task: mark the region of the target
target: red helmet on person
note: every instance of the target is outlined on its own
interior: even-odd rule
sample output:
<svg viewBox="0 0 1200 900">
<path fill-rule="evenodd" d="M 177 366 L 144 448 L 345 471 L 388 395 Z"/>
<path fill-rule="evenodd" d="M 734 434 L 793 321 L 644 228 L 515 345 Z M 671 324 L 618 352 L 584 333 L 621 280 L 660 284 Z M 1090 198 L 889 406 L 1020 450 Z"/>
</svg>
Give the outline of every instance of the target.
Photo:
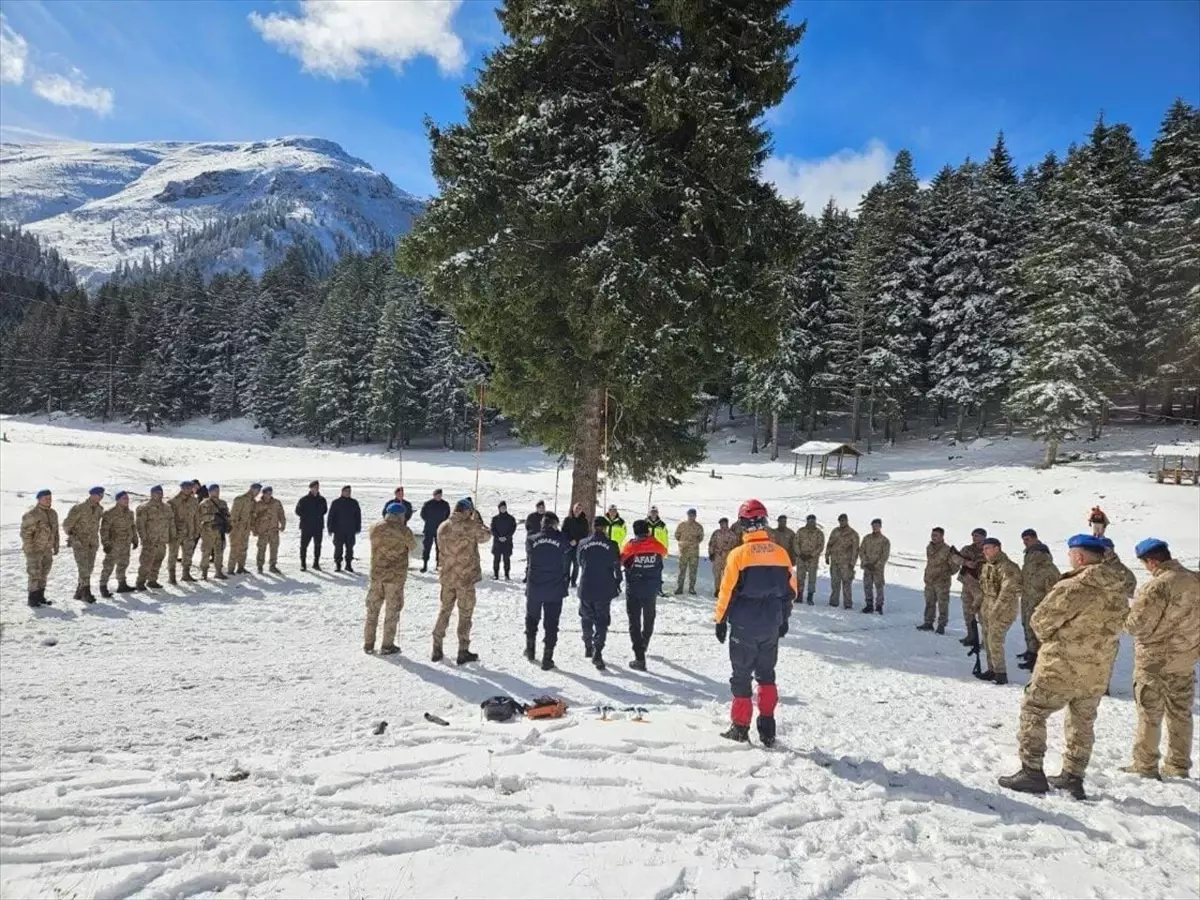
<svg viewBox="0 0 1200 900">
<path fill-rule="evenodd" d="M 738 521 L 745 528 L 766 528 L 768 512 L 765 506 L 756 499 L 748 499 L 741 504 L 738 511 Z"/>
</svg>

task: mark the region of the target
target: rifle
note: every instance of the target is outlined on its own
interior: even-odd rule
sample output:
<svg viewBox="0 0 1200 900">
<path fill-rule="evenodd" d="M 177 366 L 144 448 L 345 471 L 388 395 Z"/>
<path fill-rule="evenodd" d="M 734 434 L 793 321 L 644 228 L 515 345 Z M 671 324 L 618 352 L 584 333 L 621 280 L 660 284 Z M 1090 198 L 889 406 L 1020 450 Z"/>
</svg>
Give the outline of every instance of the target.
<svg viewBox="0 0 1200 900">
<path fill-rule="evenodd" d="M 982 674 L 981 655 L 981 644 L 979 638 L 978 626 L 975 630 L 975 638 L 967 653 L 968 657 L 974 656 L 975 660 L 972 672 L 974 676 L 978 677 Z"/>
</svg>

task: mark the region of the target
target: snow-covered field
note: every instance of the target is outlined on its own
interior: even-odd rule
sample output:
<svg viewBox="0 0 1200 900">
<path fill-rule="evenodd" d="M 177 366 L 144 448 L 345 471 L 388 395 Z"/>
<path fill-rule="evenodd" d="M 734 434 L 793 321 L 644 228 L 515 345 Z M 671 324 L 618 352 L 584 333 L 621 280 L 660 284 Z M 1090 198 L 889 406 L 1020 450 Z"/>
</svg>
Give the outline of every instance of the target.
<svg viewBox="0 0 1200 900">
<path fill-rule="evenodd" d="M 714 459 L 673 490 L 658 486 L 653 497 L 671 526 L 694 504 L 707 529 L 749 495 L 798 523 L 812 510 L 827 529 L 843 510 L 861 531 L 879 514 L 894 545 L 885 616 L 817 607 L 797 607 L 779 659 L 780 745 L 772 751 L 729 744 L 718 736 L 728 717 L 728 656 L 712 635 L 709 597 L 663 600 L 646 674 L 629 671 L 623 605 L 615 604 L 607 674 L 585 661 L 570 600 L 556 670 L 545 674 L 522 659 L 522 593 L 518 582 L 481 584 L 473 644 L 483 661 L 467 668 L 427 661 L 437 588 L 433 575 L 410 575 L 397 658 L 365 657 L 360 638 L 366 578 L 298 571 L 295 522 L 283 536 L 282 577 L 256 577 L 118 597 L 87 609 L 70 599 L 74 570 L 67 552 L 57 558 L 48 593 L 56 606 L 36 613 L 27 608 L 18 519 L 39 486 L 53 487 L 61 516 L 94 482 L 138 493 L 191 476 L 224 484 L 229 497 L 253 479 L 273 483 L 288 512 L 310 478 L 321 478 L 327 494 L 352 483 L 369 522 L 398 481 L 398 460 L 373 448 L 336 451 L 270 444 L 222 426 L 151 436 L 79 423 L 5 420 L 0 455 L 0 895 L 7 897 L 520 897 L 536 898 L 1067 897 L 1195 897 L 1200 895 L 1200 788 L 1195 780 L 1148 783 L 1122 773 L 1134 728 L 1130 647 L 1123 644 L 1112 696 L 1102 704 L 1086 802 L 1003 793 L 994 778 L 1014 770 L 1022 640 L 1017 625 L 1007 641 L 1014 683 L 1002 688 L 971 678 L 956 595 L 947 637 L 918 633 L 922 556 L 930 527 L 941 523 L 957 544 L 978 524 L 1001 536 L 1019 560 L 1019 530 L 1035 526 L 1063 564 L 1066 542 L 1095 502 L 1105 506 L 1122 556 L 1149 533 L 1167 539 L 1190 567 L 1200 555 L 1200 490 L 1155 484 L 1146 475 L 1152 443 L 1183 438 L 1182 431 L 1119 431 L 1089 448 L 1100 458 L 1042 473 L 1029 468 L 1039 449 L 1023 438 L 961 447 L 919 441 L 869 456 L 852 482 L 793 478 L 790 462 L 748 456 L 745 442 L 714 447 Z M 487 515 L 501 498 L 519 515 L 554 493 L 555 464 L 535 450 L 486 452 L 477 499 Z M 474 492 L 473 455 L 414 451 L 404 459 L 404 485 L 418 504 L 436 486 L 451 498 Z M 499 692 L 525 699 L 548 690 L 572 703 L 567 717 L 551 722 L 482 723 L 478 703 Z M 629 519 L 646 508 L 647 487 L 628 484 L 610 493 Z M 592 705 L 647 706 L 649 721 L 599 721 Z M 1054 719 L 1047 770 L 1057 771 L 1062 722 Z M 449 728 L 424 722 L 426 711 L 445 717 Z"/>
</svg>

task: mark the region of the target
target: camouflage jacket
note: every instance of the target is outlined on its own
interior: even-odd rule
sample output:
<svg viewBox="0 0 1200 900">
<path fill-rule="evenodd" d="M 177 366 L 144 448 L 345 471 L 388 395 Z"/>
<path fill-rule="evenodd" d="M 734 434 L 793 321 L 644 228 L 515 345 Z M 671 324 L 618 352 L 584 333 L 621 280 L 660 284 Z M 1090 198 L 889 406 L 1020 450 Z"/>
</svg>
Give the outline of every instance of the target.
<svg viewBox="0 0 1200 900">
<path fill-rule="evenodd" d="M 861 567 L 865 570 L 882 569 L 886 564 L 890 556 L 890 540 L 882 534 L 876 534 L 872 532 L 863 537 L 860 546 L 859 554 Z"/>
<path fill-rule="evenodd" d="M 859 535 L 853 528 L 847 525 L 834 528 L 829 535 L 825 550 L 826 560 L 843 564 L 852 568 L 857 562 L 860 543 Z"/>
<path fill-rule="evenodd" d="M 1158 567 L 1150 580 L 1138 589 L 1124 625 L 1135 640 L 1134 683 L 1151 677 L 1168 674 L 1187 675 L 1200 659 L 1200 574 L 1187 569 L 1175 560 L 1169 560 Z"/>
<path fill-rule="evenodd" d="M 1127 599 L 1132 598 L 1135 594 L 1137 587 L 1137 579 L 1133 572 L 1123 564 L 1114 550 L 1110 548 L 1105 551 L 1104 565 L 1111 567 L 1121 577 L 1123 589 Z"/>
<path fill-rule="evenodd" d="M 59 548 L 59 524 L 57 512 L 52 508 L 45 508 L 36 505 L 23 515 L 20 528 L 22 547 L 25 553 L 57 552 Z"/>
<path fill-rule="evenodd" d="M 1012 623 L 1017 617 L 1022 587 L 1021 569 L 1001 551 L 993 560 L 984 564 L 980 580 L 981 597 L 980 614 L 987 627 L 1004 627 Z"/>
<path fill-rule="evenodd" d="M 229 515 L 230 532 L 247 532 L 251 530 L 253 525 L 256 500 L 251 492 L 247 491 L 235 497 L 232 504 Z"/>
<path fill-rule="evenodd" d="M 210 496 L 199 504 L 199 519 L 201 532 L 215 530 L 222 534 L 227 534 L 230 530 L 230 513 L 228 504 L 222 499 L 215 499 Z"/>
<path fill-rule="evenodd" d="M 150 499 L 138 506 L 136 514 L 136 527 L 141 542 L 146 545 L 158 545 L 175 540 L 175 513 L 168 504 L 161 500 Z"/>
<path fill-rule="evenodd" d="M 285 529 L 286 520 L 282 503 L 276 498 L 272 497 L 268 499 L 261 499 L 255 503 L 252 530 L 254 534 L 259 536 L 279 532 Z"/>
<path fill-rule="evenodd" d="M 194 496 L 187 495 L 180 491 L 167 502 L 174 516 L 175 532 L 175 539 L 182 542 L 193 540 L 199 537 L 200 530 L 199 511 L 199 503 Z"/>
<path fill-rule="evenodd" d="M 768 529 L 768 533 L 770 540 L 782 548 L 786 551 L 792 564 L 795 565 L 797 559 L 795 542 L 796 540 L 796 532 L 789 527 L 785 526 Z"/>
<path fill-rule="evenodd" d="M 1030 625 L 1041 644 L 1030 684 L 1054 693 L 1068 693 L 1083 696 L 1102 696 L 1108 683 L 1128 608 L 1122 589 L 1121 576 L 1110 567 L 1100 564 L 1090 564 L 1063 576 L 1050 590 L 1031 616 Z"/>
<path fill-rule="evenodd" d="M 952 546 L 944 542 L 937 544 L 931 541 L 927 546 L 926 552 L 927 562 L 924 573 L 924 583 L 928 586 L 948 586 L 951 579 L 958 571 L 961 565 L 962 559 Z"/>
<path fill-rule="evenodd" d="M 796 531 L 794 541 L 794 551 L 797 559 L 819 559 L 825 547 L 825 534 L 817 525 L 805 525 Z"/>
<path fill-rule="evenodd" d="M 675 538 L 679 546 L 680 553 L 689 552 L 698 554 L 704 535 L 704 527 L 697 521 L 685 520 L 676 525 Z"/>
<path fill-rule="evenodd" d="M 740 544 L 740 537 L 730 529 L 718 529 L 711 534 L 708 546 L 708 556 L 714 560 L 724 560 L 730 551 Z"/>
<path fill-rule="evenodd" d="M 102 514 L 99 527 L 100 543 L 108 552 L 110 547 L 127 546 L 137 547 L 139 541 L 136 526 L 134 513 L 130 508 L 119 505 L 114 505 Z"/>
<path fill-rule="evenodd" d="M 965 583 L 969 580 L 979 581 L 985 559 L 981 548 L 972 542 L 957 551 L 962 561 L 958 580 Z"/>
<path fill-rule="evenodd" d="M 99 542 L 98 536 L 100 521 L 104 511 L 100 504 L 85 500 L 73 506 L 63 522 L 63 532 L 67 535 L 69 547 L 75 544 L 82 546 L 98 546 Z"/>
<path fill-rule="evenodd" d="M 474 584 L 480 577 L 482 572 L 478 545 L 491 539 L 491 531 L 476 518 L 471 510 L 456 510 L 437 529 L 437 544 L 440 554 L 440 583 L 452 587 L 463 587 Z"/>
<path fill-rule="evenodd" d="M 405 583 L 409 569 L 409 556 L 415 544 L 415 535 L 405 523 L 403 515 L 389 515 L 370 528 L 369 537 L 371 547 L 370 570 L 370 578 L 385 583 Z"/>
<path fill-rule="evenodd" d="M 1025 549 L 1022 570 L 1022 600 L 1028 602 L 1037 605 L 1053 585 L 1061 577 L 1061 573 L 1055 565 L 1049 550 L 1044 544 L 1039 542 Z"/>
</svg>

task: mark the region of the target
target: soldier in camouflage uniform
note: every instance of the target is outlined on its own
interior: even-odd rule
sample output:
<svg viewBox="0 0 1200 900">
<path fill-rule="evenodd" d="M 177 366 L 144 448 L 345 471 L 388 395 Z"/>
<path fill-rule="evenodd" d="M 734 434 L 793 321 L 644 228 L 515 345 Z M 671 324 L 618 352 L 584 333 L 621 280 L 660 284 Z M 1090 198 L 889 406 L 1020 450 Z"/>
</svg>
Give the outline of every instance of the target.
<svg viewBox="0 0 1200 900">
<path fill-rule="evenodd" d="M 229 528 L 230 511 L 227 503 L 220 498 L 220 487 L 216 483 L 208 486 L 208 496 L 199 506 L 201 546 L 200 570 L 202 579 L 208 581 L 208 571 L 211 564 L 215 570 L 215 578 L 222 580 L 228 579 L 224 569 L 225 536 Z"/>
<path fill-rule="evenodd" d="M 729 527 L 729 520 L 723 516 L 719 521 L 719 527 L 710 537 L 708 548 L 708 557 L 712 566 L 714 590 L 714 597 L 718 596 L 721 581 L 729 552 L 739 545 L 741 541 L 740 537 Z"/>
<path fill-rule="evenodd" d="M 191 481 L 181 482 L 179 492 L 167 502 L 174 516 L 174 536 L 168 548 L 168 560 L 167 564 L 169 584 L 177 584 L 176 569 L 182 555 L 182 580 L 186 582 L 196 581 L 190 573 L 195 546 L 200 534 L 199 515 L 199 504 L 193 493 L 195 487 Z"/>
<path fill-rule="evenodd" d="M 794 567 L 796 563 L 795 531 L 788 527 L 788 519 L 786 515 L 777 516 L 777 527 L 773 529 L 768 529 L 768 535 L 771 541 L 785 550 Z"/>
<path fill-rule="evenodd" d="M 862 612 L 882 614 L 884 602 L 885 568 L 890 556 L 890 541 L 882 532 L 882 521 L 878 518 L 871 521 L 872 532 L 863 538 L 860 545 L 859 557 L 863 575 L 864 596 L 865 602 Z"/>
<path fill-rule="evenodd" d="M 1138 717 L 1132 764 L 1123 770 L 1147 777 L 1189 777 L 1193 731 L 1193 709 L 1196 687 L 1195 665 L 1200 659 L 1200 574 L 1189 570 L 1172 558 L 1167 543 L 1150 537 L 1137 545 L 1136 554 L 1152 577 L 1139 588 L 1124 625 L 1135 640 L 1134 693 Z M 1162 723 L 1166 718 L 1167 750 L 1161 776 L 1158 768 Z"/>
<path fill-rule="evenodd" d="M 256 537 L 257 571 L 261 575 L 269 550 L 269 571 L 274 574 L 282 574 L 277 566 L 280 533 L 285 530 L 286 520 L 282 503 L 274 497 L 272 486 L 266 486 L 262 490 L 260 499 L 255 503 L 252 530 Z"/>
<path fill-rule="evenodd" d="M 173 510 L 163 499 L 164 492 L 161 484 L 151 488 L 149 500 L 138 507 L 136 515 L 136 526 L 141 546 L 136 590 L 144 591 L 148 588 L 161 589 L 162 585 L 157 580 L 168 546 L 175 544 L 175 515 Z"/>
<path fill-rule="evenodd" d="M 134 514 L 130 509 L 130 500 L 127 491 L 120 491 L 115 496 L 115 505 L 103 513 L 100 522 L 100 541 L 104 554 L 100 577 L 100 595 L 108 599 L 112 595 L 107 586 L 108 579 L 115 569 L 118 582 L 117 593 L 127 593 L 135 590 L 127 582 L 127 573 L 132 549 L 137 549 L 139 541 Z"/>
<path fill-rule="evenodd" d="M 813 606 L 819 560 L 825 548 L 825 535 L 818 526 L 816 516 L 811 514 L 806 517 L 806 524 L 796 532 L 794 543 L 794 551 L 797 561 L 797 569 L 799 586 L 807 604 Z"/>
<path fill-rule="evenodd" d="M 364 630 L 364 652 L 375 653 L 376 634 L 380 610 L 384 609 L 384 622 L 380 654 L 389 655 L 400 651 L 395 640 L 400 616 L 404 603 L 404 593 L 409 567 L 409 557 L 415 545 L 415 536 L 405 523 L 405 510 L 402 504 L 392 501 L 385 509 L 385 517 L 371 528 L 369 534 L 371 549 L 369 586 L 366 598 L 366 620 Z"/>
<path fill-rule="evenodd" d="M 844 609 L 852 609 L 852 590 L 854 579 L 854 571 L 858 558 L 860 542 L 858 533 L 848 525 L 848 516 L 844 514 L 838 516 L 838 526 L 830 533 L 825 551 L 825 559 L 830 568 L 831 592 L 829 605 L 834 607 L 838 606 L 838 596 L 840 591 Z"/>
<path fill-rule="evenodd" d="M 89 603 L 95 603 L 96 599 L 91 590 L 90 582 L 99 545 L 99 528 L 103 510 L 101 502 L 105 492 L 103 487 L 94 487 L 89 490 L 88 498 L 71 509 L 63 522 L 63 530 L 67 538 L 67 546 L 73 550 L 78 569 L 78 583 L 74 598 Z"/>
<path fill-rule="evenodd" d="M 931 533 L 931 539 L 926 551 L 927 563 L 924 573 L 924 597 L 925 601 L 923 623 L 916 628 L 921 631 L 934 631 L 936 618 L 936 634 L 944 634 L 948 620 L 951 580 L 960 568 L 962 560 L 955 548 L 944 541 L 944 528 L 934 527 Z"/>
<path fill-rule="evenodd" d="M 247 574 L 246 563 L 250 536 L 253 526 L 255 504 L 263 486 L 257 482 L 252 484 L 248 490 L 234 498 L 229 515 L 229 547 L 228 574 Z"/>
<path fill-rule="evenodd" d="M 986 651 L 987 670 L 976 676 L 982 680 L 992 681 L 999 685 L 1007 684 L 1005 641 L 1007 633 L 1018 614 L 1022 586 L 1021 569 L 1003 553 L 1000 540 L 989 536 L 982 542 L 985 560 L 980 579 L 981 595 L 979 617 L 982 630 L 982 644 Z"/>
<path fill-rule="evenodd" d="M 966 636 L 961 642 L 965 646 L 970 646 L 980 643 L 978 623 L 980 604 L 980 579 L 984 560 L 982 545 L 987 536 L 986 529 L 976 528 L 971 533 L 972 543 L 957 551 L 962 562 L 958 578 L 962 586 L 961 599 Z"/>
<path fill-rule="evenodd" d="M 1035 529 L 1027 529 L 1021 534 L 1025 548 L 1022 569 L 1021 617 L 1026 643 L 1026 652 L 1020 655 L 1022 662 L 1018 665 L 1020 669 L 1032 670 L 1035 663 L 1039 645 L 1030 623 L 1032 613 L 1061 574 L 1055 565 L 1049 549 L 1039 539 Z"/>
<path fill-rule="evenodd" d="M 35 608 L 53 603 L 44 596 L 53 557 L 59 552 L 59 524 L 57 512 L 52 508 L 52 491 L 43 488 L 36 493 L 36 504 L 23 515 L 20 528 L 22 547 L 26 560 L 28 580 L 28 605 Z"/>
<path fill-rule="evenodd" d="M 692 595 L 696 594 L 696 583 L 701 543 L 704 535 L 704 528 L 697 520 L 697 509 L 688 509 L 686 520 L 678 524 L 675 534 L 675 538 L 679 547 L 679 567 L 675 595 L 682 595 L 686 578 L 688 584 L 688 592 Z"/>
<path fill-rule="evenodd" d="M 472 501 L 465 498 L 458 501 L 450 517 L 438 527 L 437 536 L 438 553 L 441 560 L 439 579 L 441 586 L 440 607 L 433 631 L 432 661 L 437 662 L 443 658 L 443 643 L 452 613 L 457 606 L 458 614 L 457 634 L 458 642 L 457 664 L 461 665 L 478 660 L 478 655 L 470 651 L 471 628 L 476 600 L 475 587 L 482 574 L 479 552 L 479 545 L 491 540 L 491 532 L 476 516 Z"/>
<path fill-rule="evenodd" d="M 1070 560 L 1073 570 L 1056 582 L 1032 616 L 1031 625 L 1041 645 L 1032 676 L 1022 698 L 1018 740 L 1021 771 L 999 779 L 1000 786 L 1016 791 L 1039 794 L 1053 787 L 1069 791 L 1075 798 L 1084 799 L 1083 777 L 1090 759 L 1094 740 L 1094 724 L 1128 610 L 1119 576 L 1109 567 L 1102 565 L 1104 544 L 1092 535 L 1076 535 L 1068 541 Z M 1042 770 L 1046 746 L 1046 721 L 1051 714 L 1067 708 L 1062 773 L 1048 779 Z"/>
</svg>

